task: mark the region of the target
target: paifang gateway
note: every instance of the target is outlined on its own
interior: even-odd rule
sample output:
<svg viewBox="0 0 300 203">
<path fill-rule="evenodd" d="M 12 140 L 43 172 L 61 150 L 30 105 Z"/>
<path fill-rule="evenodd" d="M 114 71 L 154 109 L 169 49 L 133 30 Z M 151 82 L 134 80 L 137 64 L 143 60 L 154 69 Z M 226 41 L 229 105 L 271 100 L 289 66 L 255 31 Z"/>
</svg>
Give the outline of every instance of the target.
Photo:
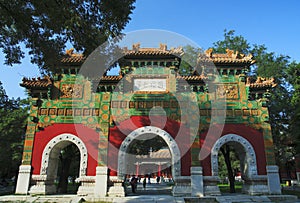
<svg viewBox="0 0 300 203">
<path fill-rule="evenodd" d="M 278 169 L 275 164 L 274 149 L 267 105 L 271 89 L 275 86 L 274 79 L 258 77 L 254 79 L 245 74 L 254 62 L 251 55 L 244 55 L 228 49 L 225 54 L 213 53 L 212 48 L 197 57 L 198 68 L 184 74 L 179 74 L 183 50 L 179 48 L 168 49 L 166 45 L 160 44 L 159 48 L 143 48 L 138 44 L 134 44 L 132 49 L 122 48 L 123 55 L 118 61 L 120 71 L 118 75 L 95 75 L 87 77 L 81 74 L 80 68 L 88 58 L 81 54 L 73 53 L 73 50 L 68 50 L 62 59 L 56 73 L 51 77 L 23 79 L 21 86 L 26 88 L 30 98 L 30 115 L 28 119 L 22 162 L 20 167 L 16 190 L 16 194 L 55 194 L 59 155 L 62 149 L 72 144 L 79 148 L 80 158 L 76 182 L 81 183 L 76 194 L 101 197 L 108 196 L 125 196 L 125 191 L 122 184 L 127 175 L 144 175 L 150 167 L 157 175 L 167 174 L 175 182 L 172 191 L 173 195 L 197 196 L 220 195 L 218 165 L 218 152 L 223 145 L 227 144 L 234 148 L 239 155 L 241 174 L 243 181 L 243 192 L 250 194 L 281 194 Z M 133 156 L 128 153 L 135 140 L 157 137 L 165 141 L 168 153 L 161 156 Z M 216 68 L 210 70 L 211 64 Z"/>
</svg>

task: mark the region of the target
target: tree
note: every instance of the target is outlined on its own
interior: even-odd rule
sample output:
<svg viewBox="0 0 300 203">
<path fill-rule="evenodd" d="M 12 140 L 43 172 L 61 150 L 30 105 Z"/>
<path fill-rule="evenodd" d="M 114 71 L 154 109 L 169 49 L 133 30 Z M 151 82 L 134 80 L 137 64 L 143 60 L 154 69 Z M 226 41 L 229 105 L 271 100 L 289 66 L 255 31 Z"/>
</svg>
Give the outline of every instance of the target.
<svg viewBox="0 0 300 203">
<path fill-rule="evenodd" d="M 199 72 L 199 69 L 197 61 L 199 54 L 203 54 L 203 50 L 199 48 L 195 47 L 190 46 L 192 45 L 188 45 L 183 47 L 184 54 L 181 57 L 181 61 L 179 69 L 179 74 L 184 76 L 185 75 L 193 75 L 195 70 L 198 70 Z M 197 73 L 200 74 L 202 73 Z"/>
<path fill-rule="evenodd" d="M 235 35 L 235 31 L 233 30 L 229 30 L 228 32 L 225 28 L 224 33 L 224 39 L 213 43 L 213 48 L 216 53 L 226 53 L 226 49 L 229 49 L 234 50 L 240 52 L 238 53 L 249 54 L 250 52 L 250 45 L 244 37 L 240 35 L 238 36 Z"/>
<path fill-rule="evenodd" d="M 292 146 L 296 143 L 292 143 L 293 137 L 289 130 L 293 127 L 290 122 L 292 116 L 295 108 L 291 105 L 287 105 L 287 103 L 291 103 L 293 92 L 291 91 L 292 83 L 290 83 L 289 78 L 290 76 L 288 72 L 290 65 L 290 58 L 281 54 L 277 55 L 273 52 L 268 52 L 266 47 L 263 45 L 254 45 L 252 51 L 254 57 L 257 63 L 254 66 L 254 74 L 264 77 L 274 77 L 277 87 L 273 89 L 268 105 L 269 109 L 270 122 L 272 130 L 273 139 L 275 151 L 275 156 L 276 162 L 281 168 L 285 168 L 288 173 L 287 175 L 290 176 L 289 172 L 291 169 L 291 161 L 295 155 L 295 148 Z"/>
<path fill-rule="evenodd" d="M 155 136 L 155 137 L 148 139 L 147 138 L 143 139 L 140 138 L 140 139 L 134 141 L 131 145 L 129 149 L 129 153 L 131 154 L 140 155 L 148 155 L 150 149 L 154 152 L 155 152 L 167 146 L 166 142 L 159 136 Z"/>
<path fill-rule="evenodd" d="M 29 55 L 31 55 L 31 62 L 38 65 L 40 69 L 43 73 L 50 71 L 57 65 L 60 57 L 62 55 L 67 43 L 72 45 L 78 51 L 83 51 L 84 55 L 89 55 L 93 50 L 104 42 L 110 37 L 119 35 L 130 19 L 129 16 L 134 8 L 133 4 L 136 0 L 83 0 L 79 1 L 71 0 L 45 0 L 41 1 L 37 0 L 30 1 L 28 0 L 20 1 L 14 0 L 10 1 L 0 0 L 0 46 L 5 56 L 5 65 L 11 65 L 20 63 L 25 54 L 20 45 L 23 44 L 29 49 Z"/>
<path fill-rule="evenodd" d="M 234 150 L 230 145 L 226 144 L 220 148 L 220 151 L 223 156 L 219 156 L 219 174 L 220 178 L 224 179 L 224 178 L 228 177 L 228 179 L 230 187 L 230 193 L 235 193 L 235 178 L 236 174 L 240 169 L 240 162 L 238 156 Z M 225 162 L 225 166 L 224 164 Z"/>
<path fill-rule="evenodd" d="M 290 133 L 292 136 L 292 140 L 295 145 L 296 154 L 300 154 L 300 142 L 299 144 L 300 136 L 300 63 L 292 62 L 289 67 L 288 71 L 287 71 L 289 78 L 288 76 L 288 81 L 293 85 L 292 92 L 291 105 L 293 109 L 291 118 L 289 123 L 291 127 L 290 129 Z"/>
<path fill-rule="evenodd" d="M 26 122 L 28 106 L 28 100 L 13 99 L 9 99 L 0 81 L 0 142 L 0 178 L 9 178 L 14 176 L 17 172 L 19 166 L 21 162 L 23 146 L 23 142 L 25 133 Z"/>
</svg>

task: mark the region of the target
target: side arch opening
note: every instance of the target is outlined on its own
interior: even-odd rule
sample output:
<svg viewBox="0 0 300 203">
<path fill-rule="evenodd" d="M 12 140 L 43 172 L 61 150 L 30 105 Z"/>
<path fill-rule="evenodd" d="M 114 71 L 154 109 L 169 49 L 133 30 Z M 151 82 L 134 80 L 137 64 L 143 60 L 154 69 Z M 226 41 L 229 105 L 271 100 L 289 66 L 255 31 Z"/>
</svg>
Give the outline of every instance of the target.
<svg viewBox="0 0 300 203">
<path fill-rule="evenodd" d="M 72 153 L 72 150 L 80 156 L 79 160 L 79 164 L 77 164 L 77 169 L 74 170 L 78 172 L 77 173 L 76 178 L 79 180 L 86 175 L 88 156 L 87 149 L 85 145 L 81 139 L 76 136 L 71 134 L 66 133 L 57 136 L 50 140 L 45 147 L 42 154 L 42 159 L 40 171 L 40 175 L 32 175 L 32 179 L 34 184 L 30 189 L 30 194 L 53 194 L 57 193 L 57 186 L 58 179 L 57 174 L 58 170 L 62 157 L 63 153 L 69 148 L 71 149 L 66 153 Z M 75 177 L 70 177 L 67 183 L 71 182 L 75 184 Z M 68 170 L 66 174 L 70 173 Z M 72 154 L 69 155 L 72 156 Z"/>
<path fill-rule="evenodd" d="M 219 158 L 221 150 L 223 155 L 225 159 L 224 164 L 226 164 L 227 174 L 228 174 L 227 179 L 231 184 L 230 192 L 235 192 L 234 185 L 235 185 L 235 181 L 240 183 L 242 186 L 241 192 L 245 193 L 249 193 L 249 185 L 256 181 L 258 178 L 257 165 L 256 158 L 256 154 L 254 149 L 250 142 L 244 138 L 238 135 L 234 134 L 228 134 L 223 136 L 219 139 L 217 141 L 214 145 L 211 151 L 211 173 L 213 177 L 220 177 L 219 170 Z M 240 164 L 238 173 L 235 173 L 233 166 L 232 168 L 230 157 L 225 157 L 225 151 L 227 156 L 230 156 L 230 153 L 234 153 L 238 159 Z M 230 164 L 231 168 L 228 168 L 228 164 Z M 228 161 L 231 163 L 226 163 Z"/>
</svg>

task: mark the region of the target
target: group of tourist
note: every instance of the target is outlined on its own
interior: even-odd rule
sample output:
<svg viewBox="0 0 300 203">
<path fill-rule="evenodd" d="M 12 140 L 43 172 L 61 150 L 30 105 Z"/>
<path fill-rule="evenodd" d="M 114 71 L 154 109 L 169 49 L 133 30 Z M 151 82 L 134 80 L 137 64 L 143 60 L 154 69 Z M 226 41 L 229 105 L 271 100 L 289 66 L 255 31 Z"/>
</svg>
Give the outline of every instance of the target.
<svg viewBox="0 0 300 203">
<path fill-rule="evenodd" d="M 130 184 L 132 189 L 132 193 L 136 193 L 138 181 L 139 183 L 141 179 L 142 178 L 133 176 L 132 177 L 130 180 Z M 144 191 L 146 189 L 147 179 L 148 177 L 148 183 L 151 184 L 151 176 L 147 175 L 149 176 L 144 176 L 143 182 L 142 183 Z M 159 184 L 160 182 L 160 176 L 157 176 L 156 179 L 156 183 Z"/>
</svg>

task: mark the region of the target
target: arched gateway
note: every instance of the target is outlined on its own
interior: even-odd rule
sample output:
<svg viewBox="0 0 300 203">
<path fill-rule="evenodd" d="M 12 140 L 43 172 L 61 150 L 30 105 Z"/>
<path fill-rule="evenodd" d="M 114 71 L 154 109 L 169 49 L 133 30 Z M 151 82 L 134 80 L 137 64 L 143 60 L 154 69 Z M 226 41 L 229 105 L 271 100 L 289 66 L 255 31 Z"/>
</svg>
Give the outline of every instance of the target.
<svg viewBox="0 0 300 203">
<path fill-rule="evenodd" d="M 119 151 L 118 158 L 118 174 L 120 179 L 128 173 L 126 169 L 126 155 L 128 155 L 128 149 L 133 141 L 139 137 L 145 134 L 149 134 L 150 133 L 161 137 L 166 142 L 171 153 L 171 155 L 172 175 L 175 181 L 177 177 L 181 176 L 181 155 L 180 150 L 176 142 L 169 133 L 159 128 L 152 126 L 146 126 L 137 129 L 130 133 L 125 139 L 122 143 Z"/>
<path fill-rule="evenodd" d="M 68 133 L 64 133 L 55 137 L 48 142 L 43 151 L 40 172 L 40 174 L 36 175 L 32 175 L 32 179 L 36 183 L 31 187 L 29 192 L 32 194 L 54 194 L 58 191 L 55 185 L 55 181 L 57 180 L 57 172 L 58 168 L 59 156 L 62 150 L 68 145 L 73 144 L 77 147 L 80 153 L 80 165 L 79 169 L 78 180 L 79 180 L 86 176 L 87 162 L 88 155 L 86 147 L 82 140 L 76 136 Z"/>
<path fill-rule="evenodd" d="M 126 158 L 134 140 L 157 136 L 165 142 L 169 152 L 170 167 L 174 182 L 173 195 L 198 196 L 219 194 L 218 152 L 224 144 L 229 145 L 238 152 L 241 165 L 240 169 L 244 183 L 243 192 L 251 194 L 280 194 L 278 169 L 275 165 L 274 152 L 267 105 L 268 92 L 274 86 L 273 79 L 247 77 L 245 73 L 253 62 L 251 55 L 246 56 L 230 50 L 222 54 L 213 53 L 210 49 L 198 58 L 200 70 L 181 70 L 181 57 L 184 53 L 181 48 L 167 49 L 166 45 L 161 44 L 159 48 L 142 48 L 136 43 L 131 50 L 123 48 L 123 56 L 118 61 L 121 74 L 113 76 L 83 75 L 79 69 L 86 59 L 83 55 L 67 52 L 53 78 L 23 79 L 21 86 L 25 87 L 31 97 L 30 114 L 28 121 L 22 163 L 20 167 L 16 191 L 19 194 L 45 194 L 56 193 L 54 182 L 58 165 L 57 157 L 61 149 L 70 144 L 74 144 L 80 152 L 80 164 L 77 179 L 80 184 L 77 194 L 96 197 L 126 195 L 122 186 L 127 171 Z M 215 72 L 209 63 L 216 65 Z M 220 119 L 222 114 L 225 119 Z"/>
</svg>

